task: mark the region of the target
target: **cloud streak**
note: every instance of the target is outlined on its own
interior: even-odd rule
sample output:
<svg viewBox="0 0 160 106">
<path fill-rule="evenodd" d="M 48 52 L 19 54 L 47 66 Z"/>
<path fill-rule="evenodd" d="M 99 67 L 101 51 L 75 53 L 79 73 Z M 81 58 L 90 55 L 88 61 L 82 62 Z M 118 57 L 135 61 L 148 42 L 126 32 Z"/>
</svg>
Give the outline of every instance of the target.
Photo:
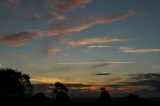
<svg viewBox="0 0 160 106">
<path fill-rule="evenodd" d="M 86 39 L 78 41 L 69 41 L 68 44 L 73 47 L 78 46 L 83 46 L 93 44 L 102 44 L 107 43 L 120 42 L 128 41 L 129 39 L 115 38 L 88 38 L 90 39 Z"/>
<path fill-rule="evenodd" d="M 94 64 L 90 66 L 87 67 L 91 70 L 95 70 L 96 69 L 105 67 L 110 65 L 112 64 L 106 63 L 102 63 L 98 64 Z"/>
<path fill-rule="evenodd" d="M 95 62 L 62 62 L 57 64 L 66 65 L 72 64 L 75 65 L 83 65 L 96 64 L 94 65 L 99 64 L 134 64 L 136 62 L 128 62 L 122 61 L 108 62 L 102 62 L 99 61 Z"/>
<path fill-rule="evenodd" d="M 11 9 L 15 9 L 19 7 L 21 4 L 20 0 L 5 0 L 4 4 Z"/>
<path fill-rule="evenodd" d="M 90 46 L 86 46 L 89 48 L 111 48 L 113 46 L 109 46 L 97 45 L 92 45 Z"/>
<path fill-rule="evenodd" d="M 115 22 L 126 19 L 129 17 L 133 16 L 137 14 L 137 11 L 136 11 L 128 10 L 130 11 L 119 13 L 113 14 L 106 16 L 98 15 L 100 16 L 79 16 L 76 18 L 83 20 L 90 20 L 95 24 L 104 24 L 108 23 Z"/>
<path fill-rule="evenodd" d="M 89 22 L 85 22 L 87 23 L 84 23 L 72 26 L 73 27 L 69 27 L 67 26 L 66 28 L 66 24 L 64 27 L 63 25 L 61 26 L 60 24 L 58 28 L 56 24 L 55 28 L 54 25 L 52 29 L 51 27 L 48 31 L 48 34 L 52 36 L 59 35 L 63 35 L 77 32 L 80 32 L 89 28 L 94 25 L 92 24 L 94 23 Z"/>
<path fill-rule="evenodd" d="M 103 76 L 109 76 L 113 74 L 109 73 L 103 72 L 104 73 L 100 72 L 102 73 L 97 73 L 92 75 Z"/>
<path fill-rule="evenodd" d="M 42 21 L 43 19 L 44 18 L 40 15 L 36 13 L 25 13 L 21 15 L 23 18 L 29 21 L 36 22 Z"/>
<path fill-rule="evenodd" d="M 125 47 L 120 47 L 119 50 L 120 48 L 120 52 L 125 53 L 134 54 L 138 54 L 151 53 L 160 53 L 160 49 L 136 49 Z"/>
<path fill-rule="evenodd" d="M 48 4 L 49 7 L 58 10 L 56 11 L 64 12 L 68 12 L 75 9 L 80 7 L 91 2 L 91 0 L 63 0 L 65 1 L 59 0 L 61 1 L 50 3 L 52 4 Z"/>
<path fill-rule="evenodd" d="M 0 68 L 2 68 L 2 64 L 0 64 Z"/>
<path fill-rule="evenodd" d="M 112 15 L 107 17 L 108 16 L 104 17 L 106 16 L 101 17 L 103 16 L 99 17 L 101 16 L 97 16 L 93 17 L 93 19 L 95 22 L 95 23 L 99 24 L 103 24 L 113 22 L 119 21 L 127 18 L 136 14 L 138 13 L 134 11 L 129 11 L 127 12 L 115 14 Z"/>
<path fill-rule="evenodd" d="M 69 22 L 64 21 L 64 16 L 59 14 L 59 13 L 54 14 L 55 16 L 56 14 L 58 18 L 59 17 L 61 21 L 60 20 L 60 25 L 58 25 L 60 27 L 57 27 L 57 25 L 53 25 L 51 23 L 51 27 L 54 27 L 49 30 L 50 35 L 62 35 L 71 33 L 80 32 L 84 30 L 88 29 L 95 25 L 100 24 L 105 24 L 118 21 L 125 19 L 126 19 L 131 16 L 133 16 L 138 13 L 134 11 L 126 11 L 128 12 L 119 13 L 108 16 L 79 16 L 75 18 L 76 17 L 72 18 L 66 20 Z M 74 23 L 78 23 L 76 22 L 82 22 L 78 25 Z M 68 27 L 69 26 L 71 27 Z"/>
<path fill-rule="evenodd" d="M 52 56 L 55 55 L 61 51 L 63 50 L 59 48 L 52 48 L 48 51 L 48 55 Z"/>
<path fill-rule="evenodd" d="M 40 35 L 41 37 L 41 33 L 36 31 L 34 32 L 35 31 L 31 32 L 26 32 L 28 31 L 24 32 L 20 32 L 7 35 L 3 34 L 0 34 L 0 43 L 11 44 L 9 45 L 16 46 L 23 46 L 27 44 L 26 40 L 27 40 L 39 37 Z"/>
</svg>

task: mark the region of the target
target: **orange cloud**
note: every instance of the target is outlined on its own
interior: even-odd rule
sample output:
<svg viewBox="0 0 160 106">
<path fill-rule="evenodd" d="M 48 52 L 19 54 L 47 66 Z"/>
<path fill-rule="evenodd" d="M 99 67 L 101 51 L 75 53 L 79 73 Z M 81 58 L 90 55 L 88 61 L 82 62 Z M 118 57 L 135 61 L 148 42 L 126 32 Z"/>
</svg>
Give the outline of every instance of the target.
<svg viewBox="0 0 160 106">
<path fill-rule="evenodd" d="M 75 80 L 70 80 L 72 81 L 58 78 L 53 77 L 55 78 L 51 77 L 34 77 L 36 78 L 31 78 L 31 81 L 34 83 L 51 83 L 60 82 L 68 84 L 78 84 L 82 82 Z"/>
<path fill-rule="evenodd" d="M 68 28 L 63 26 L 58 27 L 54 28 L 50 29 L 52 30 L 47 31 L 47 34 L 51 36 L 62 35 L 76 32 L 79 32 L 89 28 L 94 24 L 90 22 L 87 22 L 85 23 L 71 27 Z"/>
<path fill-rule="evenodd" d="M 77 46 L 83 46 L 93 44 L 100 44 L 107 43 L 120 42 L 128 41 L 128 39 L 112 38 L 88 38 L 90 39 L 86 39 L 79 41 L 69 41 L 68 43 L 69 45 L 74 47 Z"/>
<path fill-rule="evenodd" d="M 136 14 L 138 12 L 133 11 L 130 11 L 126 12 L 113 15 L 106 17 L 108 16 L 104 17 L 106 16 L 101 17 L 103 16 L 97 16 L 91 18 L 93 19 L 95 23 L 100 24 L 108 23 L 113 22 L 114 22 L 125 19 Z"/>
<path fill-rule="evenodd" d="M 50 55 L 55 55 L 63 49 L 57 48 L 53 48 L 49 50 L 48 53 Z"/>
<path fill-rule="evenodd" d="M 132 92 L 146 90 L 150 90 L 151 88 L 152 87 L 144 86 L 129 86 L 127 87 L 115 88 L 111 88 L 110 91 L 113 92 Z"/>
<path fill-rule="evenodd" d="M 3 33 L 0 37 L 0 43 L 8 43 L 14 46 L 22 46 L 26 45 L 26 42 L 24 40 L 33 38 L 34 37 L 36 33 L 31 33 L 33 32 L 29 33 L 31 32 L 18 32 L 20 33 L 16 33 L 9 35 L 3 35 Z"/>
<path fill-rule="evenodd" d="M 90 3 L 91 0 L 68 0 L 66 1 L 62 1 L 55 3 L 52 5 L 51 6 L 56 9 L 63 12 L 68 12 L 74 9 L 82 6 L 86 4 Z"/>
<path fill-rule="evenodd" d="M 64 82 L 64 80 L 56 78 L 47 78 L 43 77 L 39 77 L 37 78 L 31 78 L 31 81 L 34 83 L 49 83 L 60 82 Z"/>
<path fill-rule="evenodd" d="M 82 20 L 89 20 L 93 22 L 95 24 L 103 24 L 119 21 L 125 19 L 129 18 L 128 17 L 136 15 L 138 13 L 135 11 L 130 11 L 132 10 L 126 12 L 114 14 L 107 16 L 100 16 L 102 15 L 96 16 L 78 16 L 77 19 Z"/>
<path fill-rule="evenodd" d="M 160 53 L 160 49 L 136 49 L 125 47 L 120 47 L 120 52 L 125 53 L 130 53 L 131 55 L 131 53 L 135 54 L 139 54 L 150 53 Z"/>
<path fill-rule="evenodd" d="M 0 64 L 0 68 L 4 65 Z"/>
<path fill-rule="evenodd" d="M 55 12 L 49 12 L 51 13 L 50 15 L 57 18 L 58 22 L 57 22 L 58 24 L 53 23 L 51 22 L 49 26 L 50 26 L 48 31 L 46 31 L 48 35 L 52 36 L 63 35 L 71 33 L 80 32 L 84 30 L 88 29 L 95 25 L 100 24 L 107 24 L 107 23 L 119 21 L 127 18 L 136 14 L 138 12 L 132 11 L 126 11 L 128 12 L 118 13 L 113 15 L 107 16 L 80 16 L 74 17 L 67 19 L 61 14 L 63 13 Z M 78 24 L 77 23 L 77 22 L 82 22 Z"/>
<path fill-rule="evenodd" d="M 85 91 L 88 90 L 86 91 L 91 90 L 97 90 L 101 87 L 97 85 L 91 85 L 93 86 L 81 87 L 74 89 L 77 90 Z"/>
</svg>

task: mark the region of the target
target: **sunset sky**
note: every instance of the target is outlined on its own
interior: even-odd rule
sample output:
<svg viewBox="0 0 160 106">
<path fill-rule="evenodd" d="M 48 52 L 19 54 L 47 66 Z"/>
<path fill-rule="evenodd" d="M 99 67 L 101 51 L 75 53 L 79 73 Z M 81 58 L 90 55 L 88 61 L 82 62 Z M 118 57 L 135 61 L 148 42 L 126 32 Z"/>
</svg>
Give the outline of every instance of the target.
<svg viewBox="0 0 160 106">
<path fill-rule="evenodd" d="M 32 83 L 52 83 L 59 81 L 70 84 L 71 88 L 80 87 L 76 89 L 84 90 L 88 89 L 93 90 L 99 89 L 100 86 L 105 86 L 113 92 L 139 92 L 146 95 L 160 96 L 160 73 L 160 5 L 160 0 L 0 0 L 0 68 L 7 67 L 21 70 L 22 72 L 30 75 Z"/>
</svg>

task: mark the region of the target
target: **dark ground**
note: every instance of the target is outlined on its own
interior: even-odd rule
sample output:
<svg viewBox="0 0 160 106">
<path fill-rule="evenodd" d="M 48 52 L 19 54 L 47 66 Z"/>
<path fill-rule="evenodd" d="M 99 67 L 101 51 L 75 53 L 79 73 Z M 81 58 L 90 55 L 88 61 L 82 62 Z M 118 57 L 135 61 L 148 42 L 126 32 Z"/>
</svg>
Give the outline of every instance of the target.
<svg viewBox="0 0 160 106">
<path fill-rule="evenodd" d="M 36 98 L 38 97 L 33 97 L 31 98 L 1 98 L 0 106 L 8 106 L 6 105 L 13 106 L 33 106 L 31 105 L 40 106 L 60 106 L 58 105 L 63 106 L 105 106 L 122 105 L 131 105 L 135 106 L 137 105 L 150 106 L 157 105 L 155 106 L 160 106 L 160 98 L 145 98 L 140 101 L 141 102 L 137 101 L 134 101 L 128 102 L 126 98 L 113 98 L 111 99 L 111 103 L 108 103 L 104 101 L 100 101 L 97 99 L 86 98 L 70 100 L 69 102 L 64 102 L 62 101 L 57 103 L 55 100 L 50 99 L 46 97 L 40 98 L 42 97 Z"/>
</svg>

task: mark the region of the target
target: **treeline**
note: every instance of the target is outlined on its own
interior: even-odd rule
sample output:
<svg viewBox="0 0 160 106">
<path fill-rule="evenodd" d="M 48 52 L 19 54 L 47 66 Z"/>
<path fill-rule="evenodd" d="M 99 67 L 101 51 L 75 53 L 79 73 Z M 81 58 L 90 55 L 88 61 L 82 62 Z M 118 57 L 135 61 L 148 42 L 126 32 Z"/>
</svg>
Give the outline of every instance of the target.
<svg viewBox="0 0 160 106">
<path fill-rule="evenodd" d="M 56 99 L 54 100 L 51 99 L 46 96 L 45 95 L 45 94 L 40 92 L 36 94 L 32 94 L 34 89 L 31 83 L 29 75 L 24 74 L 21 72 L 17 70 L 11 69 L 5 68 L 7 69 L 0 69 L 0 106 L 2 106 L 1 104 L 6 105 L 10 104 L 15 105 L 40 105 L 51 106 L 59 104 L 68 105 L 107 105 L 105 104 L 110 105 L 116 104 L 118 103 L 113 103 L 109 91 L 108 92 L 105 88 L 101 88 L 100 98 L 99 96 L 97 99 L 97 101 L 93 102 L 88 102 L 82 103 L 78 102 L 76 103 L 70 102 L 70 98 L 67 94 L 69 91 L 66 86 L 62 83 L 58 82 L 54 83 L 55 87 L 52 92 L 56 95 Z M 123 104 L 129 104 L 133 105 L 140 104 L 145 104 L 145 103 L 142 98 L 141 99 L 138 95 L 132 94 L 131 94 L 126 97 L 127 101 L 127 102 Z"/>
</svg>

